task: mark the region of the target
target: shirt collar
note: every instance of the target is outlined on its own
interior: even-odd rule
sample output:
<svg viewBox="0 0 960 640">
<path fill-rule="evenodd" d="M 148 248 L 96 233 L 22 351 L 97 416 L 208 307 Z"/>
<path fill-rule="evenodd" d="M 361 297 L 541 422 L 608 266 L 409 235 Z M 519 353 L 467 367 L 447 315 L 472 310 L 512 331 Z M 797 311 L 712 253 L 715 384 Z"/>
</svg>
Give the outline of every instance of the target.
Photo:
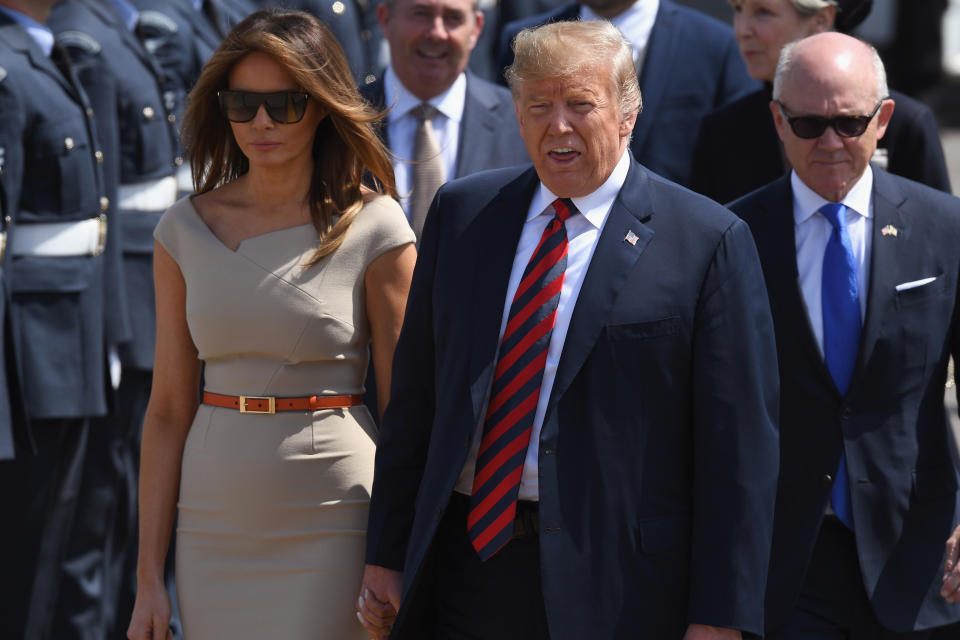
<svg viewBox="0 0 960 640">
<path fill-rule="evenodd" d="M 601 230 L 610 210 L 624 183 L 630 167 L 630 154 L 625 150 L 607 180 L 595 191 L 585 196 L 572 198 L 577 210 L 595 227 Z M 538 190 L 534 196 L 527 219 L 528 222 L 546 211 L 557 197 L 541 182 Z"/>
<path fill-rule="evenodd" d="M 420 105 L 423 101 L 416 97 L 402 84 L 391 66 L 388 66 L 384 76 L 384 96 L 386 105 L 390 108 L 387 118 L 389 122 L 393 122 L 409 114 L 410 110 Z M 464 108 L 466 88 L 466 79 L 465 74 L 461 73 L 450 87 L 444 92 L 425 101 L 436 108 L 439 112 L 452 121 L 457 123 L 461 121 Z"/>
<path fill-rule="evenodd" d="M 45 56 L 50 57 L 54 44 L 54 37 L 53 33 L 49 28 L 30 17 L 22 13 L 6 7 L 0 6 L 0 11 L 7 15 L 23 27 L 45 55 Z"/>
<path fill-rule="evenodd" d="M 113 4 L 125 25 L 132 33 L 135 30 L 139 19 L 139 12 L 136 7 L 126 0 L 111 0 L 112 4 Z"/>
<path fill-rule="evenodd" d="M 637 0 L 630 6 L 609 21 L 616 26 L 629 38 L 630 25 L 647 23 L 652 24 L 659 8 L 659 0 Z M 580 19 L 584 21 L 604 19 L 584 4 L 580 6 Z"/>
<path fill-rule="evenodd" d="M 800 180 L 795 171 L 791 171 L 791 183 L 794 199 L 794 215 L 796 225 L 801 224 L 817 213 L 820 208 L 829 202 Z M 840 202 L 866 218 L 871 217 L 872 213 L 870 205 L 872 194 L 873 176 L 871 168 L 869 164 L 860 178 Z"/>
</svg>

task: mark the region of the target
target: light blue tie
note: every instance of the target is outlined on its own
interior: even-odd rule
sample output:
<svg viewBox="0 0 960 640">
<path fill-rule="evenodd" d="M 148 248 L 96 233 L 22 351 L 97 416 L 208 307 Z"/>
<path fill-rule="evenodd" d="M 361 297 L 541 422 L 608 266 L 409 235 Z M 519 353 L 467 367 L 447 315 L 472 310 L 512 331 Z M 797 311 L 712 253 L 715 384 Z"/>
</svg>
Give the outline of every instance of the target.
<svg viewBox="0 0 960 640">
<path fill-rule="evenodd" d="M 833 229 L 824 253 L 822 280 L 823 345 L 826 364 L 841 395 L 846 395 L 852 376 L 858 352 L 861 324 L 856 265 L 849 234 L 846 227 L 846 207 L 838 203 L 829 203 L 820 208 L 820 212 L 831 224 Z M 849 529 L 853 530 L 853 518 L 850 497 L 850 489 L 845 457 L 843 452 L 831 492 L 831 501 L 835 514 Z"/>
</svg>

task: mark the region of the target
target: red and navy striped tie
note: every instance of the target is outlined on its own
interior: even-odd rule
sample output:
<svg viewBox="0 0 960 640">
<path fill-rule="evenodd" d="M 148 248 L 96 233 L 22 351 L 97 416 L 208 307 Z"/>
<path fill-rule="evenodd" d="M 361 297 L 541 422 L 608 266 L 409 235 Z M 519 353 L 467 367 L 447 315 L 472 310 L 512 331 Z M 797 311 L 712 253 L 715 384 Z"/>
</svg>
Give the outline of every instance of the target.
<svg viewBox="0 0 960 640">
<path fill-rule="evenodd" d="M 488 560 L 512 538 L 520 481 L 541 387 L 550 339 L 556 316 L 567 260 L 568 245 L 565 222 L 577 210 L 568 198 L 553 201 L 554 213 L 527 265 L 510 307 L 508 322 L 502 338 L 479 450 L 467 524 L 469 537 L 481 560 Z"/>
</svg>

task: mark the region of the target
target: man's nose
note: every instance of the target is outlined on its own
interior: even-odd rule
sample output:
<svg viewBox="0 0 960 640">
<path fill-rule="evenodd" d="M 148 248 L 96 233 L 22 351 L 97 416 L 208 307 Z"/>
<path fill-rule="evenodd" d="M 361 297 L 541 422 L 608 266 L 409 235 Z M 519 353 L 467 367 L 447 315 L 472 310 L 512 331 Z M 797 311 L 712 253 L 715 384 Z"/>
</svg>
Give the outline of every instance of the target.
<svg viewBox="0 0 960 640">
<path fill-rule="evenodd" d="M 827 126 L 823 133 L 818 140 L 818 146 L 825 149 L 835 150 L 844 146 L 844 141 L 835 130 L 832 126 Z"/>
<path fill-rule="evenodd" d="M 442 15 L 437 15 L 431 20 L 428 32 L 428 36 L 435 39 L 446 39 L 448 32 Z"/>
<path fill-rule="evenodd" d="M 550 121 L 550 129 L 552 133 L 566 133 L 572 130 L 570 123 L 570 119 L 567 110 L 564 106 L 557 106 L 552 110 Z"/>
</svg>

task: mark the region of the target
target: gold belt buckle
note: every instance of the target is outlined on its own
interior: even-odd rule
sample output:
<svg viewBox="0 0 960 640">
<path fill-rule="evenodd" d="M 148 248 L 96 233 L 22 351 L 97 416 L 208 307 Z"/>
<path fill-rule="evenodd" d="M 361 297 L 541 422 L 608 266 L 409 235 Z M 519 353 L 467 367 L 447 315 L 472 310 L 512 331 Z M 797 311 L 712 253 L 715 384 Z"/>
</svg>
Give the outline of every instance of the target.
<svg viewBox="0 0 960 640">
<path fill-rule="evenodd" d="M 240 413 L 265 414 L 275 414 L 276 410 L 275 405 L 276 397 L 247 396 L 241 395 L 239 398 L 239 409 Z M 266 410 L 247 409 L 248 400 L 253 400 L 266 401 L 268 406 Z"/>
<path fill-rule="evenodd" d="M 7 237 L 6 232 L 0 231 L 0 260 L 2 260 L 5 253 L 7 241 Z"/>
<path fill-rule="evenodd" d="M 98 231 L 97 246 L 94 250 L 93 256 L 99 256 L 104 252 L 106 244 L 107 234 L 107 218 L 105 214 L 101 214 L 97 216 L 98 226 Z"/>
</svg>

